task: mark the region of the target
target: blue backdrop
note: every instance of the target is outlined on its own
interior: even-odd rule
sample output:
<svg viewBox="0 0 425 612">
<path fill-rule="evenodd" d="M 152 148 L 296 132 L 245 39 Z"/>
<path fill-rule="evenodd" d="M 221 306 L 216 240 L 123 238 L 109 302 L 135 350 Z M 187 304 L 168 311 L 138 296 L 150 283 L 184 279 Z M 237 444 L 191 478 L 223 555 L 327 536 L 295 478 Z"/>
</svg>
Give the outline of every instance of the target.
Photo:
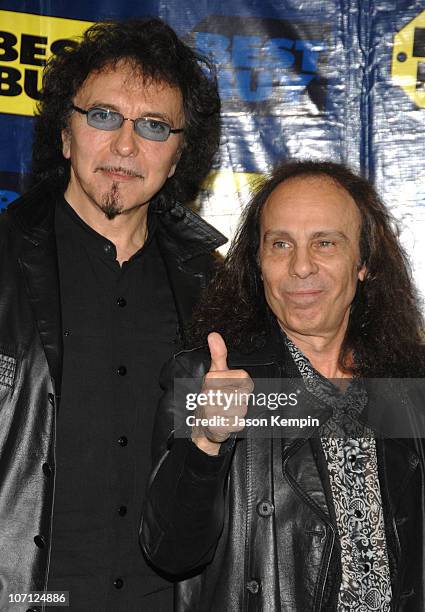
<svg viewBox="0 0 425 612">
<path fill-rule="evenodd" d="M 92 21 L 130 16 L 160 16 L 196 48 L 212 57 L 218 66 L 223 109 L 223 138 L 215 169 L 202 192 L 198 204 L 203 215 L 225 233 L 232 234 L 252 178 L 268 170 L 273 163 L 287 157 L 327 158 L 345 162 L 372 179 L 400 222 L 403 240 L 411 256 L 417 283 L 425 293 L 425 249 L 421 243 L 425 218 L 425 2 L 382 0 L 312 0 L 305 2 L 282 0 L 165 0 L 93 0 L 89 3 L 82 0 L 2 1 L 0 13 L 0 130 L 2 145 L 0 156 L 0 205 L 4 206 L 24 189 L 30 160 L 33 103 L 37 97 L 42 66 L 55 41 L 81 32 Z"/>
</svg>

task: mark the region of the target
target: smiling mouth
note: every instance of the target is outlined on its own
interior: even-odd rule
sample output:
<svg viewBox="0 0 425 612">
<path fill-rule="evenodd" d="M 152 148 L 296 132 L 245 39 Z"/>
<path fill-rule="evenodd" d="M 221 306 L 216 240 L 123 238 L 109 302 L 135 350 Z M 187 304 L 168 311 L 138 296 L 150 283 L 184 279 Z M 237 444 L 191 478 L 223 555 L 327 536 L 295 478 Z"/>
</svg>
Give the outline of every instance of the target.
<svg viewBox="0 0 425 612">
<path fill-rule="evenodd" d="M 313 303 L 322 295 L 323 291 L 322 289 L 305 289 L 307 290 L 291 291 L 286 291 L 285 293 L 290 300 L 298 304 L 302 304 L 307 305 Z"/>
<path fill-rule="evenodd" d="M 134 179 L 143 179 L 144 177 L 136 171 L 122 167 L 103 166 L 95 169 L 95 172 L 101 172 L 116 181 L 126 181 Z"/>
</svg>

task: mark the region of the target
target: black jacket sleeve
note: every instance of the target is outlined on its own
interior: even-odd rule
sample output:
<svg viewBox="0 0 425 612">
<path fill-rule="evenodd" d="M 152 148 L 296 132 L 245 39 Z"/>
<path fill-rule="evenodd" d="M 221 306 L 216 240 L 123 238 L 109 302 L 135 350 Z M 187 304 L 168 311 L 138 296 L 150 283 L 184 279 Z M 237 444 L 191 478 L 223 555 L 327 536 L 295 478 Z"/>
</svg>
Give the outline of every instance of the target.
<svg viewBox="0 0 425 612">
<path fill-rule="evenodd" d="M 233 440 L 226 445 L 226 451 L 217 456 L 207 455 L 192 442 L 188 430 L 185 437 L 178 437 L 185 428 L 175 433 L 176 419 L 183 408 L 176 405 L 174 394 L 174 381 L 179 378 L 202 377 L 209 367 L 209 359 L 201 350 L 183 352 L 164 367 L 160 382 L 164 391 L 157 410 L 152 443 L 153 471 L 145 505 L 140 532 L 141 544 L 145 554 L 153 565 L 167 574 L 181 577 L 200 569 L 211 561 L 223 526 L 224 506 L 224 489 L 233 453 Z"/>
</svg>

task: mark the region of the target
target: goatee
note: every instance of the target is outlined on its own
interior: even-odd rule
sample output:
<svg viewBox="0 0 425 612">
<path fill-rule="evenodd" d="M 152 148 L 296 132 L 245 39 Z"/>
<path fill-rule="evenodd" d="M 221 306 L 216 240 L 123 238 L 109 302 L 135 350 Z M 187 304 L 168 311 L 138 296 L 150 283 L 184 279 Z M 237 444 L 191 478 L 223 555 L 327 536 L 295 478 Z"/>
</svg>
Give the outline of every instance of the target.
<svg viewBox="0 0 425 612">
<path fill-rule="evenodd" d="M 120 196 L 119 192 L 118 183 L 112 183 L 111 190 L 102 196 L 102 201 L 100 205 L 100 208 L 108 219 L 110 220 L 114 219 L 117 215 L 121 214 L 123 207 L 120 203 Z"/>
</svg>

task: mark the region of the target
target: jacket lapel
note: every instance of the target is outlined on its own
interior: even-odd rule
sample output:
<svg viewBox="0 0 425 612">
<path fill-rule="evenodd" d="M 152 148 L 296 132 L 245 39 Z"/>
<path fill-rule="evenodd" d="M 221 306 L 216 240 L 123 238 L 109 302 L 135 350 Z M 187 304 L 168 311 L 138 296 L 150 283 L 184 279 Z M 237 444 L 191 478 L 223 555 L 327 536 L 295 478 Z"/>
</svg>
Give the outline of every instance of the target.
<svg viewBox="0 0 425 612">
<path fill-rule="evenodd" d="M 172 292 L 177 313 L 180 331 L 184 334 L 184 327 L 190 320 L 194 306 L 199 299 L 202 289 L 206 287 L 208 280 L 208 275 L 205 269 L 208 265 L 206 261 L 202 266 L 198 260 L 199 270 L 194 270 L 186 265 L 179 264 L 174 254 L 169 253 L 160 247 Z"/>
<path fill-rule="evenodd" d="M 266 339 L 266 345 L 256 352 L 229 358 L 230 367 L 246 369 L 254 378 L 282 378 L 286 382 L 276 390 L 287 393 L 295 393 L 298 398 L 296 413 L 297 418 L 317 418 L 321 423 L 329 417 L 331 413 L 330 409 L 314 398 L 305 390 L 300 373 L 289 354 L 282 335 L 276 323 L 272 320 L 271 333 Z M 291 485 L 303 501 L 309 505 L 321 518 L 329 523 L 331 521 L 323 481 L 323 475 L 319 469 L 319 460 L 317 456 L 317 440 L 309 440 L 317 431 L 317 427 L 304 427 L 301 434 L 295 430 L 293 437 L 282 437 L 280 446 L 281 450 L 280 462 L 284 476 L 290 481 Z M 290 416 L 296 416 L 292 410 Z"/>
<path fill-rule="evenodd" d="M 414 447 L 414 441 L 406 439 L 386 439 L 377 441 L 377 446 L 378 460 L 381 470 L 380 475 L 387 488 L 390 502 L 390 508 L 394 511 L 398 508 L 404 493 L 410 482 L 412 476 L 419 464 L 419 456 Z"/>
<path fill-rule="evenodd" d="M 57 257 L 54 230 L 54 210 L 57 196 L 57 192 L 53 191 L 49 183 L 43 182 L 21 199 L 9 207 L 7 213 L 11 215 L 15 223 L 23 233 L 23 246 L 19 262 L 23 274 L 25 278 L 25 285 L 33 311 L 53 382 L 56 395 L 60 395 L 60 388 L 62 369 L 62 352 L 61 311 Z"/>
<path fill-rule="evenodd" d="M 211 252 L 226 242 L 225 237 L 188 208 L 176 203 L 172 209 L 159 213 L 158 234 L 158 242 L 167 272 L 176 307 L 180 329 L 183 333 L 185 324 L 190 320 L 194 305 L 198 301 L 201 292 L 206 286 L 213 271 L 213 260 Z"/>
<path fill-rule="evenodd" d="M 287 446 L 282 442 L 282 455 L 283 473 L 289 480 L 295 490 L 303 501 L 307 503 L 324 521 L 331 522 L 327 499 L 323 480 L 324 474 L 320 472 L 318 462 L 313 455 L 313 447 L 310 440 L 303 439 L 293 441 Z"/>
<path fill-rule="evenodd" d="M 41 340 L 46 356 L 51 376 L 54 382 L 56 396 L 60 394 L 60 388 L 62 365 L 62 344 L 59 288 L 57 263 L 55 253 L 51 247 L 38 245 L 24 251 L 20 260 L 21 268 L 25 277 L 28 296 L 34 312 Z"/>
</svg>

